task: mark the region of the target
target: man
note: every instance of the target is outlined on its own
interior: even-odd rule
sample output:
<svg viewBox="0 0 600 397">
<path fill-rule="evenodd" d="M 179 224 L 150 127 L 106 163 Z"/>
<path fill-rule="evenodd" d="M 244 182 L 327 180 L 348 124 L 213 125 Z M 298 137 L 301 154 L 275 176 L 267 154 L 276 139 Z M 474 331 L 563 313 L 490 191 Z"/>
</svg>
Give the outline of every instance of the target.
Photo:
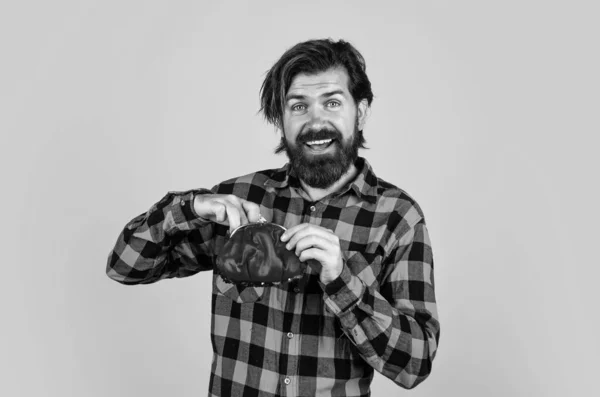
<svg viewBox="0 0 600 397">
<path fill-rule="evenodd" d="M 151 283 L 165 278 L 184 277 L 212 268 L 231 230 L 263 217 L 288 229 L 281 238 L 308 265 L 301 279 L 270 286 L 240 286 L 225 282 L 219 274 L 213 272 L 212 327 L 213 363 L 209 389 L 212 396 L 368 396 L 374 369 L 404 388 L 412 388 L 429 376 L 440 336 L 435 298 L 432 253 L 424 216 L 418 204 L 400 189 L 376 177 L 367 160 L 358 156 L 358 149 L 364 146 L 363 129 L 373 97 L 363 58 L 355 48 L 345 41 L 313 40 L 298 44 L 286 52 L 267 74 L 261 89 L 261 105 L 266 119 L 281 130 L 281 142 L 276 152 L 285 151 L 290 161 L 283 168 L 260 171 L 220 183 L 211 190 L 202 189 L 169 193 L 149 210 L 127 224 L 108 259 L 107 276 L 124 284 Z"/>
</svg>

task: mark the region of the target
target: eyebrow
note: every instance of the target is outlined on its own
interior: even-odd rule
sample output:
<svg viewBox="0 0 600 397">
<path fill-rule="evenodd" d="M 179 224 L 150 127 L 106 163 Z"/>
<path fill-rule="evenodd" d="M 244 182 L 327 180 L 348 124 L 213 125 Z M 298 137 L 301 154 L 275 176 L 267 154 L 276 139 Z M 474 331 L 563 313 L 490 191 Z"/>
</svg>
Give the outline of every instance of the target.
<svg viewBox="0 0 600 397">
<path fill-rule="evenodd" d="M 320 97 L 328 98 L 335 95 L 340 95 L 344 96 L 344 91 L 340 89 L 339 89 L 331 91 L 327 92 L 326 92 L 320 95 Z M 287 94 L 285 100 L 286 98 L 286 103 L 287 102 L 293 99 L 303 100 L 306 99 L 306 95 L 296 94 Z"/>
</svg>

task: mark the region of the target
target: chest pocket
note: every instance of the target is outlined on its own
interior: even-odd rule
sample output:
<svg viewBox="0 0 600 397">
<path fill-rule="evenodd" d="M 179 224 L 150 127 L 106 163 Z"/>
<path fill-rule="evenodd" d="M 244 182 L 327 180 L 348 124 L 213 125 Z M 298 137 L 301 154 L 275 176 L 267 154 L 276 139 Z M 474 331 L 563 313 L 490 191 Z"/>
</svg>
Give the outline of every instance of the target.
<svg viewBox="0 0 600 397">
<path fill-rule="evenodd" d="M 380 283 L 382 257 L 380 255 L 355 251 L 345 251 L 344 253 L 347 266 L 349 267 L 352 273 L 360 278 L 368 286 L 378 288 Z"/>
<path fill-rule="evenodd" d="M 221 276 L 216 273 L 213 278 L 213 289 L 215 289 L 218 294 L 223 295 L 238 303 L 254 303 L 266 299 L 270 287 L 258 287 L 248 286 L 244 287 L 234 284 L 225 282 Z"/>
</svg>

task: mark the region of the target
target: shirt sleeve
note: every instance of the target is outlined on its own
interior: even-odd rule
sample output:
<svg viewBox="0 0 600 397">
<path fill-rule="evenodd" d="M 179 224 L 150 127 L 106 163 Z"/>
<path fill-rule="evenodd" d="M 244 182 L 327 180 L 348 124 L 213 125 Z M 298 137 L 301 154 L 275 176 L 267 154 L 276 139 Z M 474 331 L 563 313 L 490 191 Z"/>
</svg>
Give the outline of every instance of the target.
<svg viewBox="0 0 600 397">
<path fill-rule="evenodd" d="M 167 278 L 190 276 L 204 270 L 213 269 L 213 223 L 202 219 L 194 212 L 193 203 L 195 195 L 213 193 L 207 189 L 196 189 L 183 192 L 170 192 L 148 210 L 128 222 L 118 238 L 114 248 L 108 255 L 106 272 L 108 277 L 123 284 L 148 284 Z"/>
<path fill-rule="evenodd" d="M 357 348 L 362 358 L 376 370 L 403 387 L 409 389 L 415 387 L 429 376 L 439 341 L 440 329 L 434 291 L 433 263 L 432 250 L 425 222 L 422 218 L 402 236 L 389 256 L 391 259 L 379 289 L 368 286 L 345 265 L 340 277 L 323 287 L 326 305 L 339 318 L 343 331 Z"/>
</svg>

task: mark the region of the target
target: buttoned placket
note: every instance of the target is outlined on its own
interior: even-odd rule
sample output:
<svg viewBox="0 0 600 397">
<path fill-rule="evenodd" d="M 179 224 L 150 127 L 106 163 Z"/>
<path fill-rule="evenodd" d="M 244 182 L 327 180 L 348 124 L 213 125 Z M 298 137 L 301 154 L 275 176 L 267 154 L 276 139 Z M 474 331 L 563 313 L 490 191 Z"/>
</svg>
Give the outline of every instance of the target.
<svg viewBox="0 0 600 397">
<path fill-rule="evenodd" d="M 285 374 L 282 374 L 283 378 L 283 383 L 285 387 L 285 396 L 291 397 L 295 397 L 299 395 L 297 380 L 298 368 L 298 358 L 300 354 L 300 347 L 301 339 L 298 333 L 300 329 L 300 317 L 299 313 L 302 313 L 302 307 L 303 303 L 302 294 L 295 292 L 298 287 L 290 285 L 287 296 L 286 306 L 286 310 L 294 313 L 292 321 L 288 330 L 283 330 L 285 333 L 282 343 L 287 346 L 282 346 L 283 351 L 287 351 L 287 369 Z"/>
<path fill-rule="evenodd" d="M 317 203 L 319 202 L 312 203 L 308 202 L 305 207 L 304 220 L 305 223 L 315 224 L 319 224 L 319 216 L 320 210 L 319 212 L 320 207 L 324 204 Z"/>
<path fill-rule="evenodd" d="M 287 373 L 282 375 L 283 377 L 282 381 L 285 386 L 285 395 L 289 397 L 294 396 L 298 396 L 299 391 L 297 382 L 298 364 L 298 360 L 301 350 L 301 338 L 299 334 L 301 315 L 303 311 L 303 298 L 298 282 L 289 288 L 287 296 L 286 309 L 295 313 L 289 330 L 284 330 L 285 333 L 284 342 L 287 346 L 283 347 L 287 354 L 288 359 L 287 366 Z M 318 224 L 318 203 L 312 203 L 305 201 L 305 208 L 302 223 Z"/>
</svg>

